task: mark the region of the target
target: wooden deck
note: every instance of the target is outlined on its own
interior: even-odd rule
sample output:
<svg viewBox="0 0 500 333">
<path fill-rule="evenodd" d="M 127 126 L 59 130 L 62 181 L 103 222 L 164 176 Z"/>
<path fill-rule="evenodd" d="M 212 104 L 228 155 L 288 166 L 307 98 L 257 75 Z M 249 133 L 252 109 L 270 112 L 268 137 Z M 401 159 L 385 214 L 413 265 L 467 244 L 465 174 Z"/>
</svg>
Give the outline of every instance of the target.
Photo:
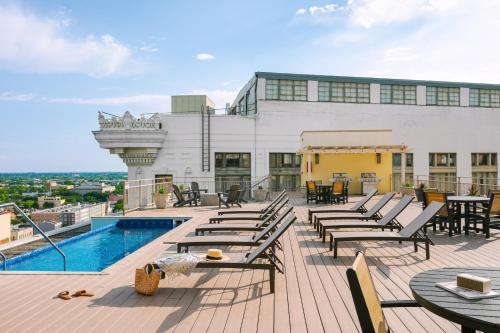
<svg viewBox="0 0 500 333">
<path fill-rule="evenodd" d="M 494 234 L 489 241 L 477 234 L 449 237 L 444 233 L 431 234 L 436 245 L 431 248 L 431 260 L 425 260 L 424 250 L 413 253 L 413 245 L 384 242 L 358 243 L 344 243 L 339 249 L 339 258 L 334 261 L 327 243 L 323 244 L 307 222 L 307 207 L 302 199 L 293 199 L 298 221 L 283 237 L 284 250 L 282 254 L 286 267 L 286 274 L 277 274 L 275 295 L 270 293 L 267 273 L 226 269 L 198 269 L 188 277 L 162 280 L 157 294 L 152 297 L 139 296 L 134 289 L 134 269 L 175 250 L 175 246 L 163 244 L 190 234 L 196 224 L 203 223 L 216 214 L 216 208 L 186 208 L 136 212 L 130 215 L 151 216 L 193 216 L 191 220 L 135 252 L 99 274 L 21 274 L 9 273 L 0 275 L 0 332 L 281 332 L 358 332 L 359 327 L 345 275 L 346 267 L 352 264 L 356 249 L 363 249 L 366 253 L 376 287 L 382 299 L 406 299 L 412 297 L 407 283 L 414 274 L 427 269 L 449 266 L 500 266 L 500 234 Z M 459 332 L 459 327 L 421 309 L 386 310 L 389 323 L 395 332 Z M 58 292 L 65 290 L 74 291 L 87 288 L 97 294 L 91 298 L 77 298 L 67 301 L 55 298 Z M 412 203 L 399 220 L 405 224 L 422 210 L 418 205 Z M 227 251 L 241 251 L 245 249 L 232 248 Z"/>
</svg>

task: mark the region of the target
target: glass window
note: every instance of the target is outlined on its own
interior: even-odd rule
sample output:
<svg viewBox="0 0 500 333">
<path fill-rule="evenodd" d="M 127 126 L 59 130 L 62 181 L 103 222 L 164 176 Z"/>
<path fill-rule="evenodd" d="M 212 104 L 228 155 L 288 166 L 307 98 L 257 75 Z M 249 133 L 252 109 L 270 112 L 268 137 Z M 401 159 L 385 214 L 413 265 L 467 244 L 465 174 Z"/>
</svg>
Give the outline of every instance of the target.
<svg viewBox="0 0 500 333">
<path fill-rule="evenodd" d="M 276 168 L 276 154 L 272 153 L 270 153 L 269 158 L 269 167 L 272 168 Z"/>
<path fill-rule="evenodd" d="M 473 153 L 471 155 L 471 164 L 472 166 L 476 166 L 477 164 L 477 154 Z"/>
<path fill-rule="evenodd" d="M 484 89 L 480 89 L 479 94 L 479 102 L 480 106 L 487 107 L 491 106 L 490 105 L 490 97 L 489 90 Z"/>
<path fill-rule="evenodd" d="M 296 167 L 300 167 L 301 163 L 301 156 L 299 155 L 295 155 L 295 165 Z"/>
<path fill-rule="evenodd" d="M 293 88 L 294 86 L 293 81 L 289 80 L 280 80 L 279 83 L 280 87 L 279 88 L 279 99 L 282 100 L 293 100 Z"/>
<path fill-rule="evenodd" d="M 482 154 L 478 154 L 478 159 L 477 157 L 478 165 L 481 166 L 487 166 L 488 164 L 488 160 L 489 154 L 485 154 L 481 153 Z"/>
<path fill-rule="evenodd" d="M 453 167 L 456 166 L 456 153 L 450 153 L 449 156 L 449 166 Z"/>
<path fill-rule="evenodd" d="M 381 89 L 380 102 L 384 104 L 390 104 L 392 99 L 391 94 L 391 86 L 389 85 L 381 85 Z"/>
<path fill-rule="evenodd" d="M 442 87 L 438 87 L 437 90 L 437 105 L 447 106 L 448 104 L 448 88 Z"/>
<path fill-rule="evenodd" d="M 244 96 L 239 102 L 238 104 L 239 110 L 239 114 L 243 114 L 242 115 L 246 114 L 246 100 Z"/>
<path fill-rule="evenodd" d="M 223 166 L 223 154 L 219 153 L 216 153 L 215 156 L 215 167 L 222 168 Z"/>
<path fill-rule="evenodd" d="M 437 103 L 437 88 L 435 87 L 426 87 L 426 105 L 436 105 Z"/>
<path fill-rule="evenodd" d="M 292 164 L 293 158 L 292 160 L 293 155 L 291 154 L 283 154 L 283 166 L 287 167 L 291 167 L 292 165 Z"/>
<path fill-rule="evenodd" d="M 492 166 L 498 165 L 497 164 L 497 153 L 492 153 L 491 156 L 490 162 Z"/>
<path fill-rule="evenodd" d="M 344 83 L 340 82 L 331 82 L 331 101 L 334 102 L 343 102 L 344 100 Z"/>
<path fill-rule="evenodd" d="M 416 104 L 416 86 L 404 86 L 404 92 L 405 96 L 404 100 L 404 104 Z"/>
<path fill-rule="evenodd" d="M 356 83 L 345 83 L 344 86 L 344 94 L 345 94 L 344 98 L 344 102 L 353 103 L 355 103 L 357 100 L 357 90 Z"/>
<path fill-rule="evenodd" d="M 435 154 L 433 153 L 429 153 L 429 166 L 435 166 Z"/>
<path fill-rule="evenodd" d="M 357 84 L 357 102 L 360 103 L 369 103 L 370 91 L 369 84 Z"/>
<path fill-rule="evenodd" d="M 406 156 L 406 166 L 409 167 L 413 167 L 413 153 L 407 153 Z"/>
<path fill-rule="evenodd" d="M 451 106 L 459 106 L 460 104 L 460 88 L 456 87 L 454 88 L 449 88 L 448 98 L 450 107 Z"/>
<path fill-rule="evenodd" d="M 479 89 L 469 89 L 469 106 L 479 106 Z"/>
<path fill-rule="evenodd" d="M 266 82 L 266 99 L 271 100 L 277 100 L 279 95 L 278 96 L 279 89 L 278 80 L 271 80 L 267 79 Z"/>
<path fill-rule="evenodd" d="M 226 157 L 225 160 L 226 162 L 225 167 L 240 167 L 240 154 L 236 153 L 229 153 L 224 157 Z"/>
<path fill-rule="evenodd" d="M 448 164 L 448 154 L 439 153 L 441 154 L 437 154 L 436 163 L 437 161 L 436 166 L 447 166 Z"/>
<path fill-rule="evenodd" d="M 404 104 L 404 99 L 405 101 L 404 94 L 404 86 L 398 85 L 393 85 L 392 88 L 392 103 L 395 104 Z"/>
<path fill-rule="evenodd" d="M 306 101 L 307 99 L 307 81 L 294 81 L 294 100 L 299 101 Z"/>
<path fill-rule="evenodd" d="M 392 163 L 393 167 L 400 167 L 401 165 L 401 154 L 399 153 L 393 153 L 392 156 Z"/>
<path fill-rule="evenodd" d="M 242 155 L 242 167 L 245 168 L 250 168 L 250 154 L 248 153 L 244 153 L 240 155 Z"/>
<path fill-rule="evenodd" d="M 318 100 L 321 101 L 325 102 L 325 101 L 329 102 L 330 100 L 330 84 L 329 82 L 325 82 L 321 81 L 319 82 L 318 83 Z"/>
<path fill-rule="evenodd" d="M 490 90 L 490 106 L 493 107 L 500 107 L 500 90 Z"/>
</svg>

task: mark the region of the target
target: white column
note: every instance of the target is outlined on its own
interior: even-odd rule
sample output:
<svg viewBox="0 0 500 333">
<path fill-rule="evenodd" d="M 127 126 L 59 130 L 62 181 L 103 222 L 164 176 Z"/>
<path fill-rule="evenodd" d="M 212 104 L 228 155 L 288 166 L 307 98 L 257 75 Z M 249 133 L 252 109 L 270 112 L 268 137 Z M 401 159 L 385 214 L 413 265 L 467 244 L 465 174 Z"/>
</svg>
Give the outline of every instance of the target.
<svg viewBox="0 0 500 333">
<path fill-rule="evenodd" d="M 307 180 L 310 181 L 311 179 L 311 172 L 312 166 L 311 157 L 311 153 L 307 153 Z"/>
<path fill-rule="evenodd" d="M 469 105 L 469 88 L 461 87 L 460 90 L 460 106 L 464 107 L 468 107 Z"/>
<path fill-rule="evenodd" d="M 309 80 L 307 84 L 308 86 L 307 100 L 310 101 L 318 101 L 318 81 L 313 81 Z"/>
<path fill-rule="evenodd" d="M 403 152 L 401 154 L 401 184 L 403 187 L 406 183 L 406 169 L 405 171 L 406 165 L 406 154 L 407 153 Z"/>
<path fill-rule="evenodd" d="M 266 79 L 264 78 L 258 78 L 257 81 L 257 97 L 256 95 L 257 100 L 264 100 L 265 98 L 265 93 Z"/>
<path fill-rule="evenodd" d="M 416 91 L 416 104 L 419 105 L 426 105 L 426 86 L 417 86 Z"/>
<path fill-rule="evenodd" d="M 370 103 L 375 104 L 379 104 L 380 102 L 380 84 L 372 83 L 370 85 Z"/>
</svg>

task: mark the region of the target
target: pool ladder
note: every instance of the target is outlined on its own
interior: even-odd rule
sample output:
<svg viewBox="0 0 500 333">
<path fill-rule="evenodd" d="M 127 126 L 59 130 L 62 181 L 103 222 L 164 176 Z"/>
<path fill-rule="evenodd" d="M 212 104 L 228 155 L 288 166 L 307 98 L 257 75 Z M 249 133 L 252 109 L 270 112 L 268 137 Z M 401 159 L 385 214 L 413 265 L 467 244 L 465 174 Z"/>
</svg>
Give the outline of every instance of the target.
<svg viewBox="0 0 500 333">
<path fill-rule="evenodd" d="M 67 270 L 66 261 L 66 256 L 55 243 L 54 244 L 47 235 L 28 217 L 15 203 L 6 203 L 4 204 L 0 204 L 0 209 L 12 207 L 18 213 L 22 216 L 24 220 L 31 224 L 34 229 L 40 234 L 41 234 L 44 239 L 62 256 L 63 260 L 63 267 L 65 272 Z M 1 251 L 0 253 L 1 258 L 2 256 L 3 262 L 3 270 L 6 271 L 6 257 Z"/>
</svg>

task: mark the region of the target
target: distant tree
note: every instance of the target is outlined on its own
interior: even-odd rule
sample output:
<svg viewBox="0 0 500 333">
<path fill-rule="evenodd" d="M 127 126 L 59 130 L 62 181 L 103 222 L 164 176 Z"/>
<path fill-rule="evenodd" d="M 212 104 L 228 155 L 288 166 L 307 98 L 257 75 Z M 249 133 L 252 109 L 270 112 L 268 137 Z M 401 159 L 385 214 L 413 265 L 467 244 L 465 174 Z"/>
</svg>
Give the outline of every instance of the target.
<svg viewBox="0 0 500 333">
<path fill-rule="evenodd" d="M 122 211 L 124 207 L 123 202 L 123 200 L 118 200 L 116 204 L 115 204 L 113 208 L 113 212 L 117 212 Z"/>
</svg>

